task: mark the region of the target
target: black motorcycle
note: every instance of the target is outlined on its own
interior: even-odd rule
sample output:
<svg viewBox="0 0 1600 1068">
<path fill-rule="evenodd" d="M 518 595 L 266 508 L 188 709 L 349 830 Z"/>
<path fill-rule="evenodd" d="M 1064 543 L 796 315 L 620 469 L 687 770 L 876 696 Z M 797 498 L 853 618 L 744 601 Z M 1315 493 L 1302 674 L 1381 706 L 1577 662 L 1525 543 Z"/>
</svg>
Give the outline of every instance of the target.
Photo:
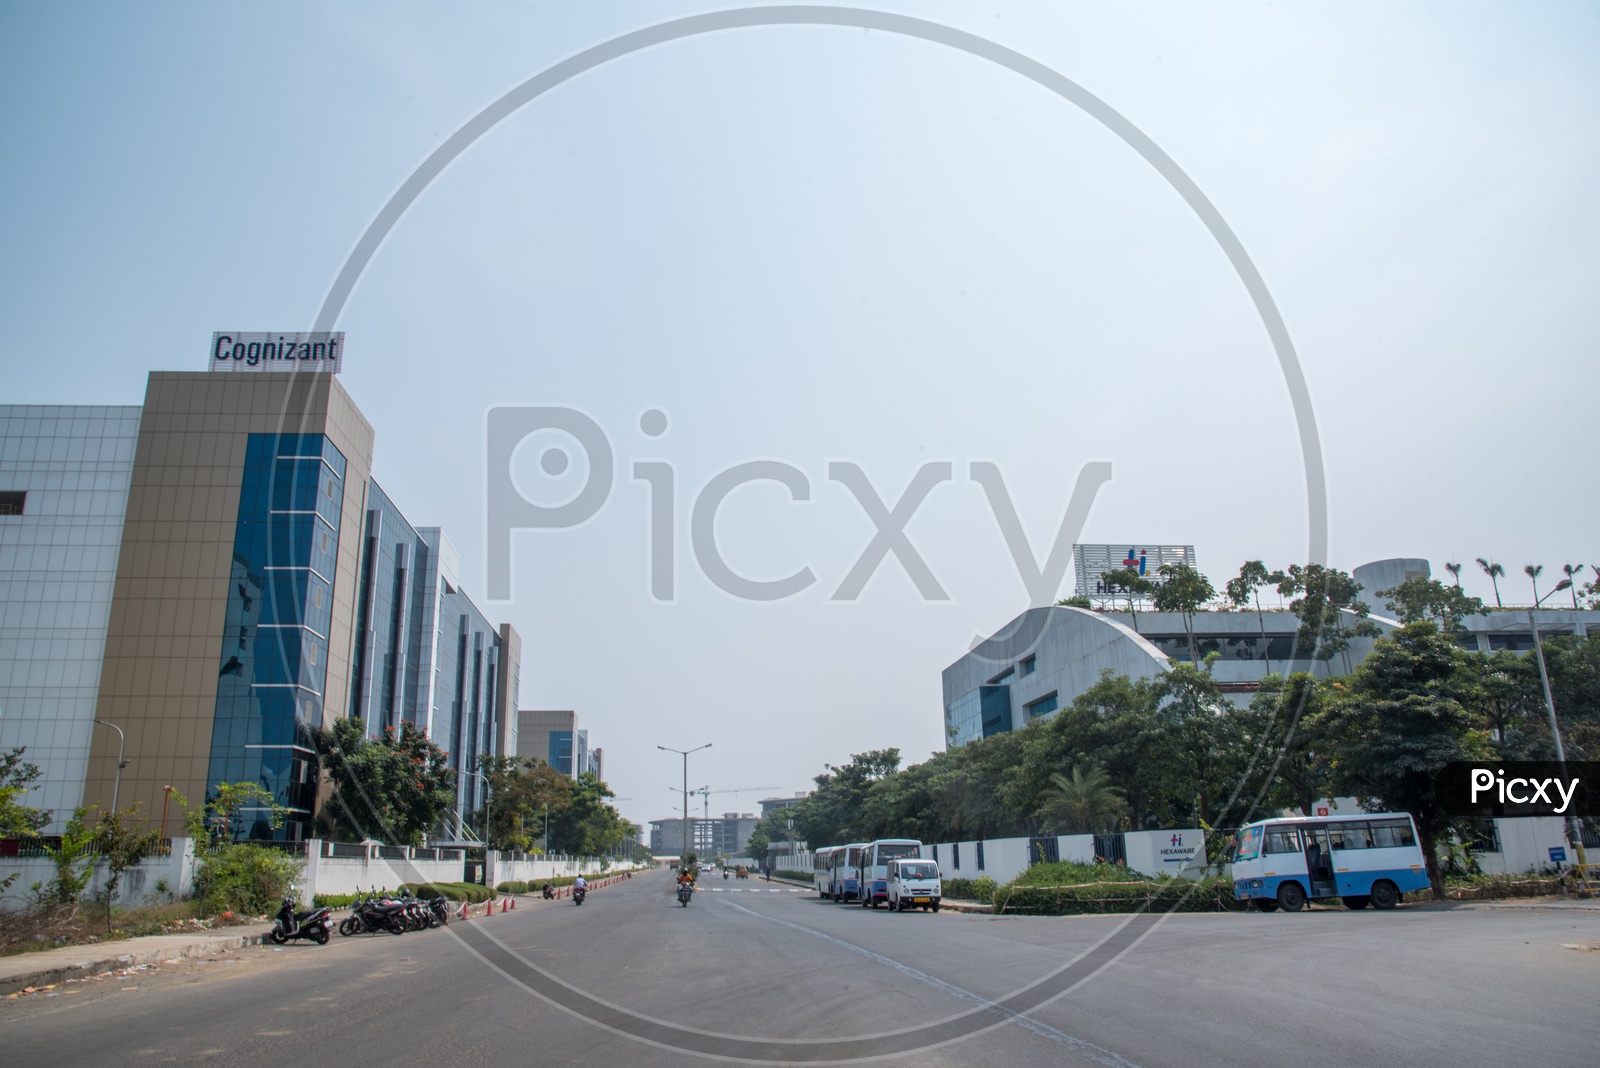
<svg viewBox="0 0 1600 1068">
<path fill-rule="evenodd" d="M 324 946 L 330 939 L 331 910 L 326 907 L 314 908 L 310 910 L 296 911 L 294 907 L 297 902 L 292 894 L 283 899 L 282 907 L 276 917 L 274 927 L 269 935 L 272 942 L 280 946 L 292 939 L 308 939 Z"/>
<path fill-rule="evenodd" d="M 403 934 L 409 926 L 405 916 L 405 906 L 398 902 L 380 900 L 374 893 L 358 900 L 352 907 L 352 914 L 339 924 L 340 934 L 346 936 L 362 933 L 385 931 L 396 935 Z"/>
<path fill-rule="evenodd" d="M 575 905 L 581 906 L 585 899 L 587 892 L 586 887 L 580 886 L 575 886 L 572 894 Z"/>
<path fill-rule="evenodd" d="M 694 892 L 694 888 L 692 884 L 687 882 L 680 882 L 678 888 L 677 895 L 680 906 L 685 907 L 689 904 Z"/>
<path fill-rule="evenodd" d="M 443 896 L 439 896 L 426 902 L 436 922 L 430 921 L 430 926 L 446 926 L 449 921 L 449 899 Z"/>
</svg>

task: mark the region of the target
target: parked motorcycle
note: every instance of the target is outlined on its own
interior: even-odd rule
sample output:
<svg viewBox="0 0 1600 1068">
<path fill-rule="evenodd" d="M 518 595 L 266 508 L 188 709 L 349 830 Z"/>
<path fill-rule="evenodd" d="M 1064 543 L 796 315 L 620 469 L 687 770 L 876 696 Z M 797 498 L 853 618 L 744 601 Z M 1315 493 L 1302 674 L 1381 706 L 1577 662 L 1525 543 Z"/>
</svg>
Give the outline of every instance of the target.
<svg viewBox="0 0 1600 1068">
<path fill-rule="evenodd" d="M 542 889 L 542 898 L 545 900 L 552 900 L 557 896 L 551 883 L 546 882 Z"/>
<path fill-rule="evenodd" d="M 282 907 L 276 917 L 274 927 L 269 936 L 275 944 L 282 945 L 293 939 L 308 939 L 324 946 L 330 938 L 331 909 L 324 907 L 295 911 L 296 899 L 292 893 L 283 899 Z"/>
<path fill-rule="evenodd" d="M 379 898 L 375 892 L 358 900 L 352 907 L 352 915 L 339 925 L 340 935 L 353 935 L 359 933 L 385 931 L 397 935 L 405 933 L 409 925 L 404 915 L 405 906 L 399 902 Z"/>
</svg>

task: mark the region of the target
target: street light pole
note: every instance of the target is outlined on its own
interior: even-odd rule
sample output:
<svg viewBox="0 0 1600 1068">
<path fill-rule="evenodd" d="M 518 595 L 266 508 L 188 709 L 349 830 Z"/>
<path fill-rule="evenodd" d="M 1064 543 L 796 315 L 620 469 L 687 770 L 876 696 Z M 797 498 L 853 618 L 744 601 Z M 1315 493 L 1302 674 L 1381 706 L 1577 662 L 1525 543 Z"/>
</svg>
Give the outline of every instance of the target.
<svg viewBox="0 0 1600 1068">
<path fill-rule="evenodd" d="M 1558 724 L 1551 685 L 1543 653 L 1539 628 L 1534 616 L 1534 610 L 1541 606 L 1543 600 L 1571 586 L 1571 579 L 1563 579 L 1557 586 L 1546 594 L 1544 598 L 1538 598 L 1527 612 L 1535 646 L 1536 658 L 1540 674 L 1557 759 L 1562 776 L 1566 777 L 1567 765 L 1563 742 Z M 1568 814 L 1568 824 L 1580 870 L 1587 871 L 1586 855 L 1582 841 L 1582 828 L 1576 814 Z"/>
<path fill-rule="evenodd" d="M 123 758 L 125 750 L 125 734 L 121 726 L 96 718 L 93 722 L 110 727 L 119 733 L 119 752 L 116 773 L 114 783 L 114 788 L 112 810 L 113 815 L 117 812 L 120 787 L 120 775 L 127 762 Z"/>
<path fill-rule="evenodd" d="M 683 758 L 683 836 L 683 849 L 680 859 L 680 876 L 686 864 L 690 845 L 690 830 L 688 810 L 689 802 L 687 767 L 687 758 L 689 754 L 711 747 L 713 743 L 706 744 L 689 750 L 678 750 L 668 747 L 658 745 L 657 749 L 680 754 Z"/>
</svg>

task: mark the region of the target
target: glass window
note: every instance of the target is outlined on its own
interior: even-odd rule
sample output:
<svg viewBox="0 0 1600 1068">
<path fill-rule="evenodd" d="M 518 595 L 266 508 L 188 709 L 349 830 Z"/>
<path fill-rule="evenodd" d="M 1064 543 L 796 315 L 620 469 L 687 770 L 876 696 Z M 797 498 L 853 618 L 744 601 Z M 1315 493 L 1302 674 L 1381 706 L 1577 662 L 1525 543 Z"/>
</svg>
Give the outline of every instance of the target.
<svg viewBox="0 0 1600 1068">
<path fill-rule="evenodd" d="M 1026 706 L 1030 718 L 1034 718 L 1052 713 L 1059 709 L 1058 693 L 1052 692 L 1051 694 L 1030 703 Z"/>
<path fill-rule="evenodd" d="M 1020 661 L 1019 669 L 1021 676 L 1027 676 L 1033 674 L 1037 668 L 1037 657 L 1033 654 Z"/>
<path fill-rule="evenodd" d="M 988 681 L 990 685 L 996 685 L 1003 684 L 1015 676 L 1015 668 L 1009 667 Z"/>
<path fill-rule="evenodd" d="M 914 863 L 908 862 L 901 862 L 898 867 L 900 877 L 904 879 L 931 879 L 937 877 L 937 867 L 931 862 L 919 861 Z"/>
<path fill-rule="evenodd" d="M 1302 850 L 1300 831 L 1296 828 L 1278 828 L 1267 831 L 1265 835 L 1262 850 L 1263 854 L 1275 854 L 1298 853 Z"/>
<path fill-rule="evenodd" d="M 952 843 L 952 868 L 958 871 L 961 867 L 959 843 Z"/>
<path fill-rule="evenodd" d="M 18 516 L 23 515 L 25 511 L 26 491 L 0 491 L 0 516 Z"/>
<path fill-rule="evenodd" d="M 1342 822 L 1329 825 L 1331 844 L 1333 849 L 1350 850 L 1371 848 L 1372 844 L 1369 825 L 1364 822 Z"/>
<path fill-rule="evenodd" d="M 1370 823 L 1372 848 L 1389 848 L 1410 847 L 1415 845 L 1415 839 L 1410 822 L 1406 820 L 1381 820 Z M 1498 851 L 1498 846 L 1493 850 L 1484 851 Z M 1492 819 L 1489 823 L 1494 828 Z"/>
</svg>

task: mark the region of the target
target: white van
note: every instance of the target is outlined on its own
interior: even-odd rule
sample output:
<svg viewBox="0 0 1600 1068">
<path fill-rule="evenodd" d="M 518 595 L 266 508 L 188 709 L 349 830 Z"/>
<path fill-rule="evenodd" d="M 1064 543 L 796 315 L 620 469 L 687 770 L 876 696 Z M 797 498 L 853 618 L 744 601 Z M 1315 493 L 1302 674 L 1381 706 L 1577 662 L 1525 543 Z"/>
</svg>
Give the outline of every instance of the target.
<svg viewBox="0 0 1600 1068">
<path fill-rule="evenodd" d="M 942 894 L 942 883 L 937 863 L 931 860 L 911 858 L 889 860 L 887 867 L 887 903 L 891 911 L 903 911 L 919 907 L 925 910 L 939 911 Z"/>
</svg>

